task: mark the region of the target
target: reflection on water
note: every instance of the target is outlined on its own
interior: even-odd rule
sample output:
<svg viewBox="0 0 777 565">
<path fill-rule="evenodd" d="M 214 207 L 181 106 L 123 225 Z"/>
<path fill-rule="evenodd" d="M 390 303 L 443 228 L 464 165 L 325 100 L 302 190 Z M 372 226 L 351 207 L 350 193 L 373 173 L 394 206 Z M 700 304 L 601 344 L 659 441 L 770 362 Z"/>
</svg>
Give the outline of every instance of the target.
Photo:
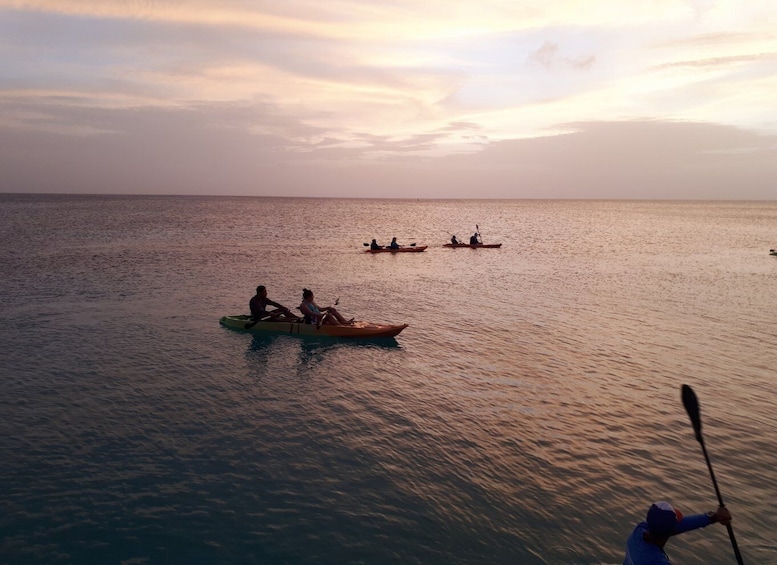
<svg viewBox="0 0 777 565">
<path fill-rule="evenodd" d="M 679 398 L 679 383 L 693 385 L 703 403 L 705 431 L 719 482 L 733 511 L 746 563 L 777 563 L 770 517 L 777 514 L 773 492 L 777 437 L 774 423 L 774 290 L 777 262 L 763 253 L 773 242 L 777 203 L 497 202 L 261 199 L 32 197 L 14 205 L 0 198 L 0 214 L 13 226 L 0 237 L 0 261 L 7 267 L 0 288 L 0 453 L 14 454 L 0 465 L 0 497 L 9 501 L 0 513 L 0 562 L 89 562 L 100 540 L 103 562 L 164 561 L 295 563 L 620 563 L 625 539 L 651 500 L 665 498 L 690 511 L 706 511 L 714 501 L 703 460 Z M 361 340 L 231 332 L 217 324 L 220 316 L 244 312 L 257 284 L 271 287 L 273 300 L 293 307 L 303 287 L 314 288 L 324 304 L 341 296 L 339 311 L 362 320 L 411 324 L 397 338 Z M 671 545 L 676 562 L 718 562 L 725 551 L 725 531 L 718 529 Z M 423 254 L 364 255 L 361 242 L 387 233 L 431 245 Z M 502 249 L 461 252 L 441 248 L 453 232 L 475 223 Z M 116 494 L 110 505 L 99 493 Z"/>
<path fill-rule="evenodd" d="M 277 346 L 279 341 L 299 344 L 299 349 L 302 354 L 312 355 L 342 348 L 357 349 L 388 349 L 401 348 L 400 343 L 393 337 L 346 339 L 326 336 L 301 338 L 270 334 L 263 335 L 253 334 L 253 339 L 249 346 L 249 352 L 267 353 L 273 346 Z"/>
<path fill-rule="evenodd" d="M 344 339 L 325 336 L 300 338 L 281 334 L 252 334 L 245 356 L 250 373 L 293 373 L 300 374 L 308 372 L 324 362 L 345 363 L 350 359 L 356 362 L 365 355 L 370 356 L 376 353 L 402 350 L 400 343 L 393 337 L 387 337 L 363 339 Z M 239 340 L 248 336 L 234 336 Z"/>
</svg>

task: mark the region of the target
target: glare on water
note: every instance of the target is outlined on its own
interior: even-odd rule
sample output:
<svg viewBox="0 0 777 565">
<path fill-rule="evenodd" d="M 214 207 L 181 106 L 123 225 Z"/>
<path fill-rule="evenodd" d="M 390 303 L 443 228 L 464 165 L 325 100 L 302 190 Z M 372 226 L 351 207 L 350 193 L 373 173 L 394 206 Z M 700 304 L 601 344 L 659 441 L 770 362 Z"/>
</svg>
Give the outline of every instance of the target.
<svg viewBox="0 0 777 565">
<path fill-rule="evenodd" d="M 0 198 L 3 216 L 0 351 L 0 435 L 2 500 L 0 554 L 12 561 L 204 560 L 209 562 L 620 563 L 628 534 L 653 500 L 669 499 L 687 514 L 713 509 L 716 502 L 706 465 L 680 400 L 680 384 L 692 384 L 700 399 L 708 449 L 746 562 L 777 563 L 774 535 L 775 403 L 772 392 L 775 366 L 774 292 L 777 204 L 744 202 L 434 201 L 120 197 L 5 197 Z M 335 301 L 347 317 L 411 325 L 394 340 L 355 341 L 241 334 L 218 326 L 221 315 L 245 313 L 256 284 L 265 284 L 272 299 L 294 308 L 309 287 L 322 307 Z M 725 529 L 715 527 L 670 541 L 667 552 L 679 563 L 733 562 Z M 430 246 L 423 253 L 367 254 L 363 244 L 374 238 L 385 244 L 392 238 Z M 453 233 L 463 240 L 476 231 L 502 249 L 443 249 Z"/>
</svg>

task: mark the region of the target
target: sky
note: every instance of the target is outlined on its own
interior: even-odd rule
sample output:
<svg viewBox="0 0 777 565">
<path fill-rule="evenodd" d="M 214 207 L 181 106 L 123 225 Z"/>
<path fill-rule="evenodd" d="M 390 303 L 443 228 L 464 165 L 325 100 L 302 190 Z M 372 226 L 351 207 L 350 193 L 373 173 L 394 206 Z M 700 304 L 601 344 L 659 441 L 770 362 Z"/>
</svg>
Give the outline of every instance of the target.
<svg viewBox="0 0 777 565">
<path fill-rule="evenodd" d="M 773 0 L 555 0 L 379 0 L 0 0 L 0 193 L 188 194 L 328 197 L 662 199 L 777 200 L 777 3 Z"/>
</svg>

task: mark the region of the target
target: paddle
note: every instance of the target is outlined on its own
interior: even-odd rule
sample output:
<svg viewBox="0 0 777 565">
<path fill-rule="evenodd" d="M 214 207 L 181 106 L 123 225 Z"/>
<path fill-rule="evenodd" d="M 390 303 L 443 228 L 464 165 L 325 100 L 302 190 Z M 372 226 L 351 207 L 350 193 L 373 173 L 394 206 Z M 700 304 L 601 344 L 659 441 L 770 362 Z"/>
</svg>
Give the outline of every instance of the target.
<svg viewBox="0 0 777 565">
<path fill-rule="evenodd" d="M 270 321 L 272 320 L 272 316 L 266 316 L 268 317 L 263 317 L 254 321 L 246 323 L 244 326 L 245 329 L 249 329 L 256 325 L 258 322 L 263 321 Z"/>
<path fill-rule="evenodd" d="M 682 385 L 681 391 L 682 401 L 692 423 L 697 441 L 700 443 L 709 471 L 719 504 L 721 507 L 725 506 L 717 483 L 705 445 L 701 431 L 700 407 L 696 395 L 693 390 L 689 385 Z M 743 561 L 736 542 L 732 526 L 728 523 L 727 528 L 738 565 L 743 565 Z"/>
<path fill-rule="evenodd" d="M 247 323 L 244 325 L 244 329 L 249 329 L 255 326 L 258 322 L 263 321 L 272 321 L 273 316 L 269 315 L 267 317 L 263 317 L 252 321 Z M 284 321 L 288 321 L 290 320 L 286 320 Z"/>
</svg>

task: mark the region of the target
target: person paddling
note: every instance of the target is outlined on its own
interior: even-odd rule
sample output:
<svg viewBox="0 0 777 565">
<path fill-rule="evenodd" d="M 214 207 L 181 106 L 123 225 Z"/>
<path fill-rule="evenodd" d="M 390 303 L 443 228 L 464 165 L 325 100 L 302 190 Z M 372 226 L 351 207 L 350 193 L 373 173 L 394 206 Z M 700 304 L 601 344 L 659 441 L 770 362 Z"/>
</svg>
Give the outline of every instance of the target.
<svg viewBox="0 0 777 565">
<path fill-rule="evenodd" d="M 626 552 L 623 565 L 669 565 L 670 561 L 663 549 L 669 537 L 707 526 L 714 523 L 720 523 L 725 526 L 731 523 L 732 517 L 729 511 L 725 506 L 721 506 L 715 511 L 683 517 L 681 513 L 664 500 L 652 504 L 647 513 L 646 520 L 638 524 L 628 538 Z"/>
<path fill-rule="evenodd" d="M 395 250 L 400 248 L 400 246 L 397 242 L 397 238 L 395 237 L 393 237 L 389 246 L 390 249 L 394 249 Z"/>
<path fill-rule="evenodd" d="M 479 235 L 476 231 L 470 238 L 470 245 L 477 245 L 481 243 L 478 238 Z"/>
<path fill-rule="evenodd" d="M 373 238 L 370 245 L 370 249 L 373 250 L 378 250 L 383 249 L 383 246 L 379 245 L 376 240 L 377 239 Z"/>
</svg>

